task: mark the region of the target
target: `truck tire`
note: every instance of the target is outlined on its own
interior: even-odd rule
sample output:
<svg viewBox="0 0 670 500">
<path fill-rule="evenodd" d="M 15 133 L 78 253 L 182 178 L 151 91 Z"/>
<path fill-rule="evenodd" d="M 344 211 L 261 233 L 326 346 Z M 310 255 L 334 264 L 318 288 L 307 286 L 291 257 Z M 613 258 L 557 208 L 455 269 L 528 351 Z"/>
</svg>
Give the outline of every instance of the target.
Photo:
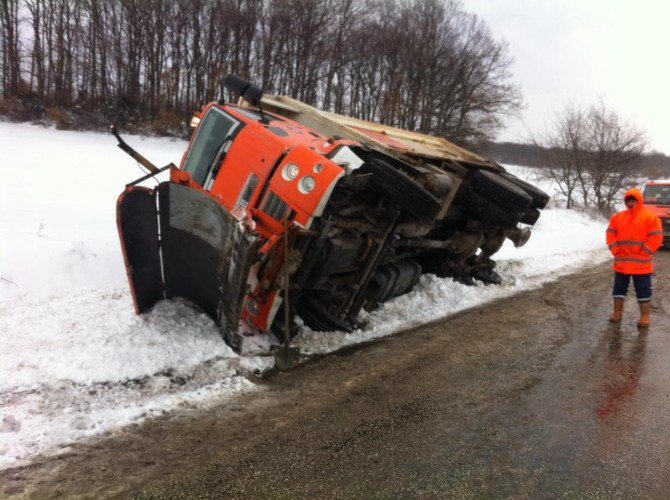
<svg viewBox="0 0 670 500">
<path fill-rule="evenodd" d="M 304 297 L 297 303 L 297 313 L 306 325 L 315 331 L 341 331 L 350 332 L 352 329 L 348 323 L 334 315 L 316 300 L 310 297 Z"/>
<path fill-rule="evenodd" d="M 417 218 L 430 220 L 436 216 L 442 207 L 440 201 L 410 177 L 380 158 L 370 157 L 367 163 L 367 170 L 373 174 L 373 184 L 378 192 Z"/>
<path fill-rule="evenodd" d="M 532 199 L 530 206 L 531 209 L 542 209 L 546 207 L 551 197 L 545 192 L 533 185 L 509 173 L 505 172 L 500 174 L 505 178 L 525 191 Z"/>
<path fill-rule="evenodd" d="M 533 225 L 538 221 L 540 215 L 540 211 L 535 208 L 530 208 L 525 211 L 523 216 L 519 222 L 526 224 Z"/>
<path fill-rule="evenodd" d="M 468 212 L 476 219 L 507 229 L 515 228 L 518 223 L 524 216 L 524 212 L 518 211 L 511 211 L 494 203 L 488 198 L 475 191 L 470 187 L 466 193 L 467 205 Z"/>
<path fill-rule="evenodd" d="M 508 180 L 493 172 L 485 170 L 478 170 L 473 177 L 471 187 L 474 191 L 506 210 L 512 212 L 524 212 L 530 205 L 533 199 L 523 189 Z"/>
</svg>

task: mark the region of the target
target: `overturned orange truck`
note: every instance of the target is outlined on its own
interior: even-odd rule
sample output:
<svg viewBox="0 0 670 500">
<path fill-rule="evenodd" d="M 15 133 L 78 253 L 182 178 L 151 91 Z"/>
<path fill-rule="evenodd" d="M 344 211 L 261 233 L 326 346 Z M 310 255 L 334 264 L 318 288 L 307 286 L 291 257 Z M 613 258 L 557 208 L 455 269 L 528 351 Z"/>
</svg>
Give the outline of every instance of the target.
<svg viewBox="0 0 670 500">
<path fill-rule="evenodd" d="M 118 137 L 120 146 L 152 169 L 152 173 L 128 185 L 117 202 L 117 222 L 135 308 L 139 315 L 164 298 L 185 298 L 216 321 L 226 342 L 238 350 L 245 335 L 274 332 L 280 340 L 297 332 L 296 316 L 315 331 L 349 331 L 357 327 L 358 313 L 412 290 L 423 272 L 452 277 L 463 282 L 501 283 L 492 258 L 507 237 L 521 247 L 550 198 L 539 189 L 506 172 L 504 168 L 445 140 L 322 111 L 285 96 L 264 95 L 260 89 L 230 74 L 225 85 L 240 95 L 239 103 L 210 102 L 194 118 L 195 131 L 179 165 L 156 169 Z M 171 179 L 153 189 L 137 186 L 139 181 L 169 167 Z"/>
</svg>

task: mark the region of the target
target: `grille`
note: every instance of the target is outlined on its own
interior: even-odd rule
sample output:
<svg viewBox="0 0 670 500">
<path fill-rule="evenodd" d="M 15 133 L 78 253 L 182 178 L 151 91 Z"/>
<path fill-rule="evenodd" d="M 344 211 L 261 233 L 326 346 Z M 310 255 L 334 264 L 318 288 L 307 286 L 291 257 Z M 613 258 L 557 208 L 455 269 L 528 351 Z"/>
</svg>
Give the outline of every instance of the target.
<svg viewBox="0 0 670 500">
<path fill-rule="evenodd" d="M 281 221 L 285 215 L 287 211 L 288 207 L 287 203 L 272 191 L 269 191 L 268 195 L 265 200 L 264 204 L 262 208 L 266 213 L 277 221 Z"/>
</svg>

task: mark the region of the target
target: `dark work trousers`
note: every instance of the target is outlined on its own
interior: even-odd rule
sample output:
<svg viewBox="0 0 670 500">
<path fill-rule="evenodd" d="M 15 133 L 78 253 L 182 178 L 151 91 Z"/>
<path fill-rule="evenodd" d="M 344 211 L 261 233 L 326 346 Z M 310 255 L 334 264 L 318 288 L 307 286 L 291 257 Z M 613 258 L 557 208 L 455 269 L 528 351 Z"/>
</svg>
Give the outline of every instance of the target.
<svg viewBox="0 0 670 500">
<path fill-rule="evenodd" d="M 615 272 L 613 291 L 612 295 L 615 297 L 626 298 L 631 276 L 633 280 L 636 295 L 638 302 L 645 302 L 650 300 L 652 296 L 652 274 L 627 274 Z"/>
</svg>

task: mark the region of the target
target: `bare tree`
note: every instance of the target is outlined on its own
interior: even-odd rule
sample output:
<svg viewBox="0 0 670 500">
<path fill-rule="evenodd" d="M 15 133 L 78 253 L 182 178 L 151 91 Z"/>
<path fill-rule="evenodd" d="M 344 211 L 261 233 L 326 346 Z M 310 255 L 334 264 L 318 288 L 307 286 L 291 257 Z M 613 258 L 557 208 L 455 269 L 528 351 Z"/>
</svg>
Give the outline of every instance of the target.
<svg viewBox="0 0 670 500">
<path fill-rule="evenodd" d="M 623 118 L 615 111 L 606 107 L 600 100 L 598 103 L 588 107 L 567 106 L 562 112 L 557 114 L 554 121 L 541 138 L 533 138 L 532 142 L 545 152 L 545 175 L 556 183 L 565 199 L 566 207 L 571 208 L 578 204 L 585 207 L 593 207 L 604 213 L 611 212 L 622 191 L 635 182 L 638 164 L 648 145 L 645 132 L 630 121 Z"/>
<path fill-rule="evenodd" d="M 3 96 L 6 97 L 18 95 L 21 91 L 20 87 L 21 77 L 20 73 L 21 61 L 20 47 L 21 47 L 20 39 L 21 38 L 19 9 L 21 3 L 17 0 L 0 0 L 0 50 L 2 53 L 2 74 Z"/>
<path fill-rule="evenodd" d="M 634 182 L 641 157 L 646 151 L 648 147 L 648 140 L 644 131 L 629 120 L 624 119 L 614 111 L 607 108 L 602 101 L 590 108 L 589 121 L 591 128 L 588 147 L 590 153 L 587 168 L 592 188 L 590 192 L 592 205 L 604 212 L 611 211 L 621 191 Z"/>
</svg>

